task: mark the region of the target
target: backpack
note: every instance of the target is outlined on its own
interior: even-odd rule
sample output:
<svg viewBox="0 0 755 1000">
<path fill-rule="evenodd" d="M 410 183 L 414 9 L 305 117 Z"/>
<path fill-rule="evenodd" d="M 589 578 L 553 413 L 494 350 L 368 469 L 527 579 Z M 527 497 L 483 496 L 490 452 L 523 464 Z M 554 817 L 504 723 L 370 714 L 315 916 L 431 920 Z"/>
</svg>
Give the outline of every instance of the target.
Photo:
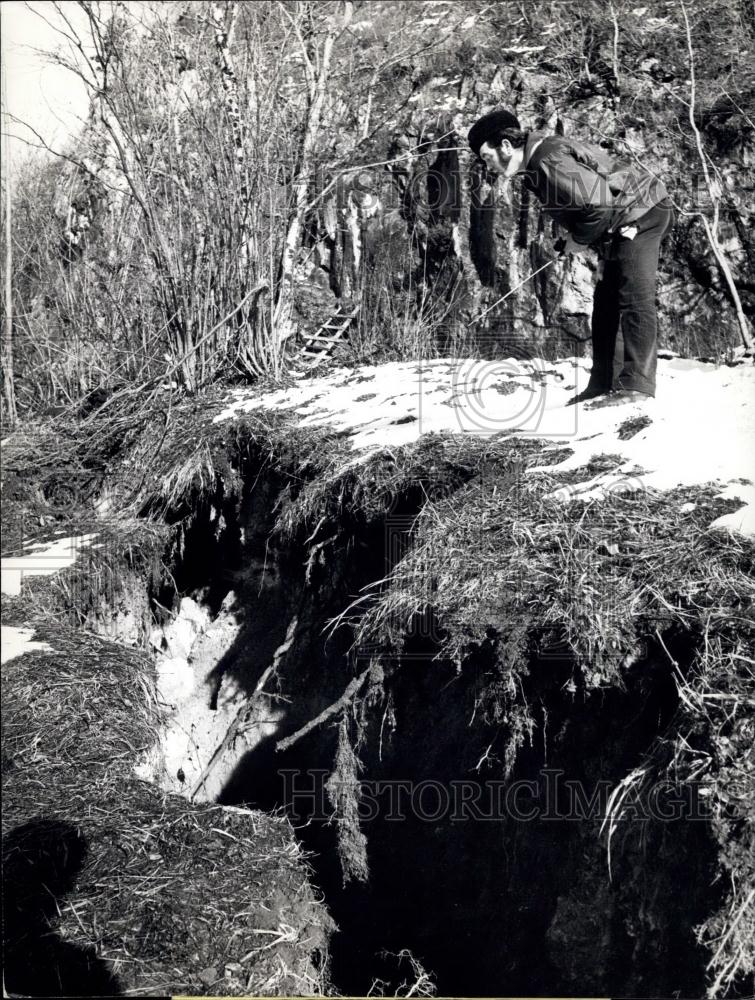
<svg viewBox="0 0 755 1000">
<path fill-rule="evenodd" d="M 559 137 L 572 157 L 578 162 L 596 173 L 607 181 L 611 193 L 616 199 L 617 207 L 631 207 L 635 201 L 641 187 L 631 165 L 626 163 L 615 164 L 613 160 L 606 151 L 603 155 L 604 161 L 602 165 L 594 152 L 596 148 L 578 139 Z"/>
</svg>

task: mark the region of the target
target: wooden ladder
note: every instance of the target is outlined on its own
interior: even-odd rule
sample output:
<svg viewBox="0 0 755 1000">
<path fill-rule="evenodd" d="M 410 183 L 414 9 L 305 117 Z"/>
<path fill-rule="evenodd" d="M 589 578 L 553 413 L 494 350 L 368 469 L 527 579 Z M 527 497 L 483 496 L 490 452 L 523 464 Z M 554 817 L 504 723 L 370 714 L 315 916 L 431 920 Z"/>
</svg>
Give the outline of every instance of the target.
<svg viewBox="0 0 755 1000">
<path fill-rule="evenodd" d="M 310 371 L 319 365 L 328 358 L 337 344 L 344 342 L 346 333 L 359 310 L 358 306 L 348 311 L 340 307 L 315 333 L 306 335 L 302 339 L 302 344 L 293 356 L 293 363 L 301 372 Z"/>
</svg>

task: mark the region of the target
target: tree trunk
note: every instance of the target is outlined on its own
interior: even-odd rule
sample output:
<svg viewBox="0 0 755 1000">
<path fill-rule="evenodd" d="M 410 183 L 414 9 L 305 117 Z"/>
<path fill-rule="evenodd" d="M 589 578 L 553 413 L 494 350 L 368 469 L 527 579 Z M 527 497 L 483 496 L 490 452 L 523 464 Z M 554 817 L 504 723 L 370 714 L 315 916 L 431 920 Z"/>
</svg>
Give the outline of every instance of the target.
<svg viewBox="0 0 755 1000">
<path fill-rule="evenodd" d="M 330 70 L 333 46 L 337 34 L 346 28 L 351 19 L 353 8 L 351 3 L 345 3 L 340 25 L 331 24 L 325 39 L 316 72 L 312 82 L 298 169 L 293 185 L 294 195 L 293 204 L 281 258 L 274 314 L 274 328 L 277 341 L 281 345 L 293 332 L 292 320 L 295 264 L 301 242 L 316 145 L 319 136 L 322 112 Z"/>
<path fill-rule="evenodd" d="M 695 139 L 696 146 L 708 192 L 714 208 L 714 217 L 712 223 L 701 213 L 704 228 L 713 253 L 730 291 L 744 347 L 750 352 L 753 348 L 753 340 L 728 261 L 718 239 L 717 233 L 720 208 L 721 193 L 718 185 L 713 183 L 708 166 L 707 154 L 704 148 L 701 134 L 695 119 L 696 103 L 696 86 L 695 63 L 691 29 L 683 0 L 680 5 L 685 26 L 690 86 L 690 98 L 688 106 L 688 117 Z"/>
<path fill-rule="evenodd" d="M 245 144 L 245 131 L 240 109 L 238 81 L 230 49 L 238 9 L 235 4 L 230 5 L 229 22 L 225 23 L 224 11 L 220 3 L 216 2 L 212 4 L 212 17 L 214 25 L 215 41 L 220 67 L 226 110 L 230 124 L 234 147 L 234 168 L 239 181 L 239 189 L 243 222 L 239 265 L 242 276 L 242 281 L 246 279 L 250 260 L 250 235 L 248 231 L 248 212 L 249 190 L 247 171 Z"/>
<path fill-rule="evenodd" d="M 17 418 L 14 379 L 13 336 L 12 265 L 12 226 L 10 176 L 10 156 L 6 143 L 5 152 L 4 176 L 5 184 L 5 314 L 2 335 L 3 400 L 5 405 L 6 418 L 10 428 L 15 425 Z M 5 76 L 3 72 L 3 105 L 5 105 Z"/>
</svg>

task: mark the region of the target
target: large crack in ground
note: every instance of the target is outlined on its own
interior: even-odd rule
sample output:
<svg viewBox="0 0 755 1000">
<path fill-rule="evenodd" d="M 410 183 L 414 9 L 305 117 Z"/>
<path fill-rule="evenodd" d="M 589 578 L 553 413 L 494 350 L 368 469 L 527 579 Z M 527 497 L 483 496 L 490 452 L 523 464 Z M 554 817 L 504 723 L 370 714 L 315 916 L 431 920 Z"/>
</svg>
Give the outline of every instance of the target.
<svg viewBox="0 0 755 1000">
<path fill-rule="evenodd" d="M 311 858 L 316 882 L 339 929 L 332 939 L 330 979 L 340 993 L 403 992 L 425 971 L 442 995 L 701 994 L 706 960 L 691 931 L 715 907 L 720 891 L 712 887 L 716 852 L 706 824 L 685 819 L 660 824 L 640 818 L 615 832 L 612 879 L 600 826 L 606 799 L 589 807 L 597 788 L 613 789 L 638 766 L 673 716 L 678 700 L 666 650 L 649 647 L 627 674 L 624 690 L 570 691 L 574 665 L 563 652 L 540 644 L 517 653 L 528 660 L 521 700 L 529 706 L 529 720 L 490 717 L 498 675 L 491 646 L 480 645 L 459 665 L 436 657 L 439 624 L 422 622 L 388 670 L 372 672 L 361 695 L 281 752 L 279 744 L 333 706 L 370 660 L 353 660 L 350 630 L 325 628 L 369 583 L 386 577 L 397 557 L 395 526 L 406 533 L 421 504 L 419 495 L 405 495 L 394 504 L 389 519 L 359 526 L 321 522 L 306 543 L 272 543 L 273 501 L 281 483 L 256 478 L 235 515 L 220 504 L 199 507 L 173 572 L 175 589 L 186 595 L 175 618 L 153 636 L 165 694 L 177 707 L 160 738 L 164 759 L 145 762 L 144 774 L 197 800 L 286 811 Z M 671 650 L 682 670 L 694 651 L 682 635 Z M 574 815 L 575 787 L 582 812 Z"/>
<path fill-rule="evenodd" d="M 134 646 L 149 632 L 162 699 L 169 706 L 154 749 L 139 761 L 138 775 L 196 802 L 191 817 L 208 803 L 251 805 L 288 814 L 313 862 L 315 882 L 336 922 L 327 980 L 324 957 L 310 963 L 308 933 L 301 924 L 307 981 L 343 993 L 425 994 L 431 981 L 441 994 L 608 995 L 746 995 L 752 966 L 752 723 L 751 484 L 737 455 L 753 409 L 725 402 L 749 384 L 745 373 L 691 365 L 705 406 L 685 407 L 689 362 L 667 365 L 669 400 L 639 429 L 624 415 L 588 418 L 577 436 L 545 444 L 491 420 L 470 434 L 457 404 L 475 383 L 459 363 L 393 367 L 327 378 L 270 394 L 242 393 L 227 411 L 198 425 L 194 408 L 175 424 L 158 463 L 147 439 L 128 463 L 151 470 L 136 516 L 97 522 L 97 539 L 79 559 L 67 524 L 65 542 L 36 539 L 26 554 L 3 561 L 3 574 L 17 591 L 43 555 L 61 577 L 33 601 L 37 613 L 127 632 Z M 550 379 L 545 411 L 560 427 L 569 388 L 557 370 L 516 374 L 470 395 L 503 419 L 502 400 L 528 406 L 534 386 Z M 160 923 L 134 906 L 138 941 L 121 936 L 124 949 L 147 945 L 158 976 Z M 180 858 L 197 857 L 198 879 L 215 889 L 214 845 L 209 831 Z M 214 984 L 220 971 L 198 952 L 182 957 L 190 983 Z M 128 786 L 148 800 L 143 822 L 151 824 L 155 799 L 183 803 L 133 779 Z M 86 659 L 67 675 L 70 696 L 87 691 Z M 265 892 L 259 902 L 285 939 L 289 904 L 268 912 Z M 79 822 L 78 805 L 54 782 L 59 808 Z M 721 406 L 730 422 L 705 436 L 709 410 Z M 234 899 L 247 894 L 248 882 L 228 874 Z M 650 813 L 644 808 L 665 775 L 669 784 Z M 702 457 L 678 472 L 685 444 Z M 15 799 L 18 821 L 29 818 L 23 790 Z M 187 935 L 204 925 L 193 910 L 187 917 Z M 107 767 L 97 742 L 92 767 Z M 71 713 L 59 711 L 54 726 L 68 725 Z M 236 931 L 232 906 L 221 925 Z M 162 863 L 142 850 L 141 866 Z M 165 948 L 172 977 L 178 960 Z M 176 898 L 162 908 L 172 921 Z"/>
</svg>

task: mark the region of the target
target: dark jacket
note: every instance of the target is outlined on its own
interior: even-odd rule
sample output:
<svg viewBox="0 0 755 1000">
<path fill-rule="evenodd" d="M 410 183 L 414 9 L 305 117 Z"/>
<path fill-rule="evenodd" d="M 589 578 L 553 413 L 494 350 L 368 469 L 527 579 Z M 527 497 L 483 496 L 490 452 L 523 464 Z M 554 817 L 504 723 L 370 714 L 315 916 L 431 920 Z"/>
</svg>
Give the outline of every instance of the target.
<svg viewBox="0 0 755 1000">
<path fill-rule="evenodd" d="M 637 167 L 621 163 L 602 148 L 574 139 L 531 132 L 525 148 L 524 184 L 542 202 L 543 210 L 568 231 L 576 242 L 583 244 L 595 244 L 607 233 L 634 222 L 668 196 L 664 183 Z M 540 140 L 540 144 L 532 152 L 532 147 Z"/>
</svg>

